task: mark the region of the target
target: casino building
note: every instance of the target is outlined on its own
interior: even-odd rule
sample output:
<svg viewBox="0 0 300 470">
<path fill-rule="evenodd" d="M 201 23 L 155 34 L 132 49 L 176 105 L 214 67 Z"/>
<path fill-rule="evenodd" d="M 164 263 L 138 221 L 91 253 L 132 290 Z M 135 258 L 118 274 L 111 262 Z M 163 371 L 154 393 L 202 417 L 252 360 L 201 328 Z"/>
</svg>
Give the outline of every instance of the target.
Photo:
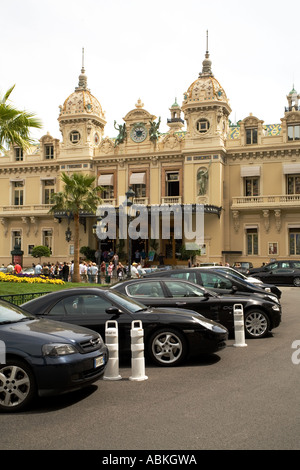
<svg viewBox="0 0 300 470">
<path fill-rule="evenodd" d="M 219 262 L 250 261 L 256 267 L 274 258 L 280 259 L 300 257 L 300 109 L 298 102 L 300 98 L 294 88 L 288 93 L 280 124 L 265 124 L 261 118 L 250 114 L 234 125 L 230 120 L 231 109 L 226 92 L 214 74 L 208 50 L 198 77 L 191 77 L 191 84 L 183 94 L 183 103 L 174 102 L 169 109 L 168 132 L 161 134 L 159 130 L 160 119 L 153 114 L 160 110 L 146 110 L 140 98 L 126 113 L 121 124 L 115 123 L 116 137 L 105 136 L 106 119 L 100 103 L 89 90 L 85 71 L 82 67 L 78 85 L 61 106 L 58 118 L 62 140 L 46 134 L 27 153 L 14 146 L 0 158 L 0 231 L 0 260 L 6 265 L 12 258 L 12 253 L 19 252 L 23 266 L 30 266 L 34 260 L 30 253 L 35 245 L 49 245 L 52 254 L 50 262 L 69 261 L 73 258 L 72 221 L 64 213 L 49 215 L 51 194 L 62 190 L 60 172 L 83 172 L 94 176 L 103 189 L 101 196 L 105 206 L 113 206 L 117 211 L 130 187 L 135 193 L 134 203 L 146 206 L 149 210 L 158 207 L 204 207 L 204 231 L 199 262 Z M 169 237 L 164 239 L 161 235 L 154 242 L 149 235 L 132 241 L 132 254 L 136 249 L 163 253 L 165 264 L 188 264 L 181 260 L 193 245 L 183 235 L 179 238 L 171 216 Z M 80 246 L 98 248 L 98 240 L 92 229 L 97 220 L 96 214 L 83 214 L 81 218 Z M 107 239 L 101 242 L 101 250 L 127 251 L 127 241 L 121 243 L 117 232 L 116 239 Z"/>
</svg>

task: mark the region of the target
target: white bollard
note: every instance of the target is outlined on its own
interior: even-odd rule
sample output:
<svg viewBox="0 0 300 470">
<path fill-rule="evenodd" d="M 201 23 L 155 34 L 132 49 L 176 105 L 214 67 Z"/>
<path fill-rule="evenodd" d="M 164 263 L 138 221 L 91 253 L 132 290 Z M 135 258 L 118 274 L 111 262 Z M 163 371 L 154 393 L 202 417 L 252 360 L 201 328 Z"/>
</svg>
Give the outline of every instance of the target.
<svg viewBox="0 0 300 470">
<path fill-rule="evenodd" d="M 240 347 L 244 347 L 248 345 L 245 342 L 245 331 L 244 322 L 243 305 L 241 304 L 234 304 L 233 310 L 234 316 L 234 326 L 235 338 L 235 342 L 233 346 Z"/>
<path fill-rule="evenodd" d="M 109 354 L 108 362 L 105 371 L 104 376 L 104 380 L 119 380 L 122 378 L 119 374 L 119 357 L 118 334 L 118 325 L 116 321 L 107 321 L 105 327 L 105 342 L 107 346 Z"/>
<path fill-rule="evenodd" d="M 132 362 L 131 360 L 132 368 L 132 374 L 129 378 L 129 380 L 141 381 L 149 378 L 145 374 L 144 344 L 143 338 L 144 334 L 141 321 L 137 320 L 132 322 L 132 326 L 130 334 L 131 334 L 131 340 Z"/>
</svg>

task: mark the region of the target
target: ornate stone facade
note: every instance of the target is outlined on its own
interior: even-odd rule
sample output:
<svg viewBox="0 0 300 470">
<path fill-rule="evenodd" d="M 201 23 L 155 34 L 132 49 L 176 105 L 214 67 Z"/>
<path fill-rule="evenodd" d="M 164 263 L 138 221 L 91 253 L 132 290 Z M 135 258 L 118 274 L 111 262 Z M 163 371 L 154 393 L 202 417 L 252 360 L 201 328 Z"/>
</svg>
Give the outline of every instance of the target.
<svg viewBox="0 0 300 470">
<path fill-rule="evenodd" d="M 125 194 L 129 187 L 134 188 L 136 201 L 150 208 L 159 205 L 183 206 L 205 204 L 204 225 L 204 240 L 200 262 L 215 261 L 219 262 L 250 261 L 256 266 L 273 258 L 300 257 L 300 115 L 297 92 L 293 89 L 287 96 L 288 107 L 284 109 L 281 123 L 266 125 L 257 116 L 247 116 L 238 123 L 231 123 L 229 118 L 231 111 L 226 93 L 212 72 L 212 66 L 207 50 L 201 72 L 184 94 L 181 107 L 176 100 L 170 108 L 169 132 L 161 134 L 159 130 L 160 119 L 145 108 L 140 98 L 132 110 L 127 112 L 121 124 L 115 123 L 116 136 L 105 137 L 105 116 L 100 103 L 87 88 L 87 79 L 83 66 L 78 85 L 60 108 L 58 119 L 62 136 L 61 141 L 47 134 L 26 153 L 13 146 L 0 160 L 0 192 L 1 196 L 0 215 L 0 259 L 6 265 L 11 259 L 11 252 L 16 244 L 21 245 L 24 266 L 30 266 L 34 260 L 29 253 L 34 245 L 50 245 L 52 252 L 51 262 L 71 260 L 73 255 L 72 234 L 69 243 L 64 235 L 69 223 L 72 232 L 72 222 L 63 216 L 55 218 L 49 214 L 51 193 L 62 190 L 60 172 L 83 172 L 94 175 L 104 190 L 102 196 L 104 204 L 110 204 L 117 208 L 124 202 Z M 163 253 L 166 263 L 177 264 L 180 259 L 179 253 L 187 240 L 177 238 L 172 223 L 169 239 L 159 238 L 156 250 Z M 95 215 L 82 214 L 81 246 L 98 247 L 92 228 L 96 221 Z M 133 253 L 135 248 L 152 249 L 149 239 L 134 241 Z M 111 240 L 102 245 L 103 250 L 110 247 L 117 249 L 118 240 Z"/>
</svg>

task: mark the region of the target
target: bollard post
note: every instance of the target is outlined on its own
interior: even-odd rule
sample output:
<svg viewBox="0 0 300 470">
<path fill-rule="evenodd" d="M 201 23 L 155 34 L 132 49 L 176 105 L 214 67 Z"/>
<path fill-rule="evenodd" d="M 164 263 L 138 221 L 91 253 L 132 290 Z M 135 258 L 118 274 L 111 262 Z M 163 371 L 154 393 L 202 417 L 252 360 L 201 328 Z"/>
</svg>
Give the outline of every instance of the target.
<svg viewBox="0 0 300 470">
<path fill-rule="evenodd" d="M 244 322 L 243 305 L 241 304 L 234 304 L 233 310 L 234 316 L 234 323 L 235 341 L 234 346 L 239 347 L 244 347 L 248 345 L 245 342 L 245 331 Z"/>
<path fill-rule="evenodd" d="M 107 321 L 105 327 L 105 342 L 107 346 L 109 355 L 108 362 L 105 371 L 104 376 L 104 380 L 119 380 L 122 378 L 119 374 L 119 358 L 118 335 L 118 325 L 116 321 Z"/>
<path fill-rule="evenodd" d="M 149 378 L 145 374 L 144 344 L 143 338 L 144 334 L 141 321 L 137 320 L 132 322 L 132 326 L 130 334 L 131 334 L 131 340 L 132 362 L 131 360 L 132 368 L 132 374 L 129 378 L 129 380 L 141 381 Z"/>
</svg>

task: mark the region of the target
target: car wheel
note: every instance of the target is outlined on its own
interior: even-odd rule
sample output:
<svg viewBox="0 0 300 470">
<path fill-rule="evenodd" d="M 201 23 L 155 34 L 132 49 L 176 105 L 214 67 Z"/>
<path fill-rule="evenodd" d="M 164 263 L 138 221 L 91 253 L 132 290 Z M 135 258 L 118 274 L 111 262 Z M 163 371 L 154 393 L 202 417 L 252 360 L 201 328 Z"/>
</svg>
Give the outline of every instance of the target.
<svg viewBox="0 0 300 470">
<path fill-rule="evenodd" d="M 187 354 L 187 343 L 185 338 L 183 334 L 173 329 L 161 329 L 155 332 L 150 338 L 148 342 L 148 352 L 150 357 L 155 364 L 162 366 L 176 366 L 183 362 Z"/>
<path fill-rule="evenodd" d="M 8 359 L 5 364 L 0 365 L 0 411 L 13 412 L 23 410 L 31 401 L 35 395 L 36 391 L 35 379 L 31 370 L 27 364 L 20 360 Z"/>
<path fill-rule="evenodd" d="M 293 281 L 293 285 L 296 287 L 300 287 L 300 277 L 295 277 Z"/>
<path fill-rule="evenodd" d="M 265 337 L 268 333 L 270 324 L 268 316 L 263 312 L 259 310 L 253 309 L 245 313 L 245 334 L 247 338 L 260 338 Z"/>
</svg>

